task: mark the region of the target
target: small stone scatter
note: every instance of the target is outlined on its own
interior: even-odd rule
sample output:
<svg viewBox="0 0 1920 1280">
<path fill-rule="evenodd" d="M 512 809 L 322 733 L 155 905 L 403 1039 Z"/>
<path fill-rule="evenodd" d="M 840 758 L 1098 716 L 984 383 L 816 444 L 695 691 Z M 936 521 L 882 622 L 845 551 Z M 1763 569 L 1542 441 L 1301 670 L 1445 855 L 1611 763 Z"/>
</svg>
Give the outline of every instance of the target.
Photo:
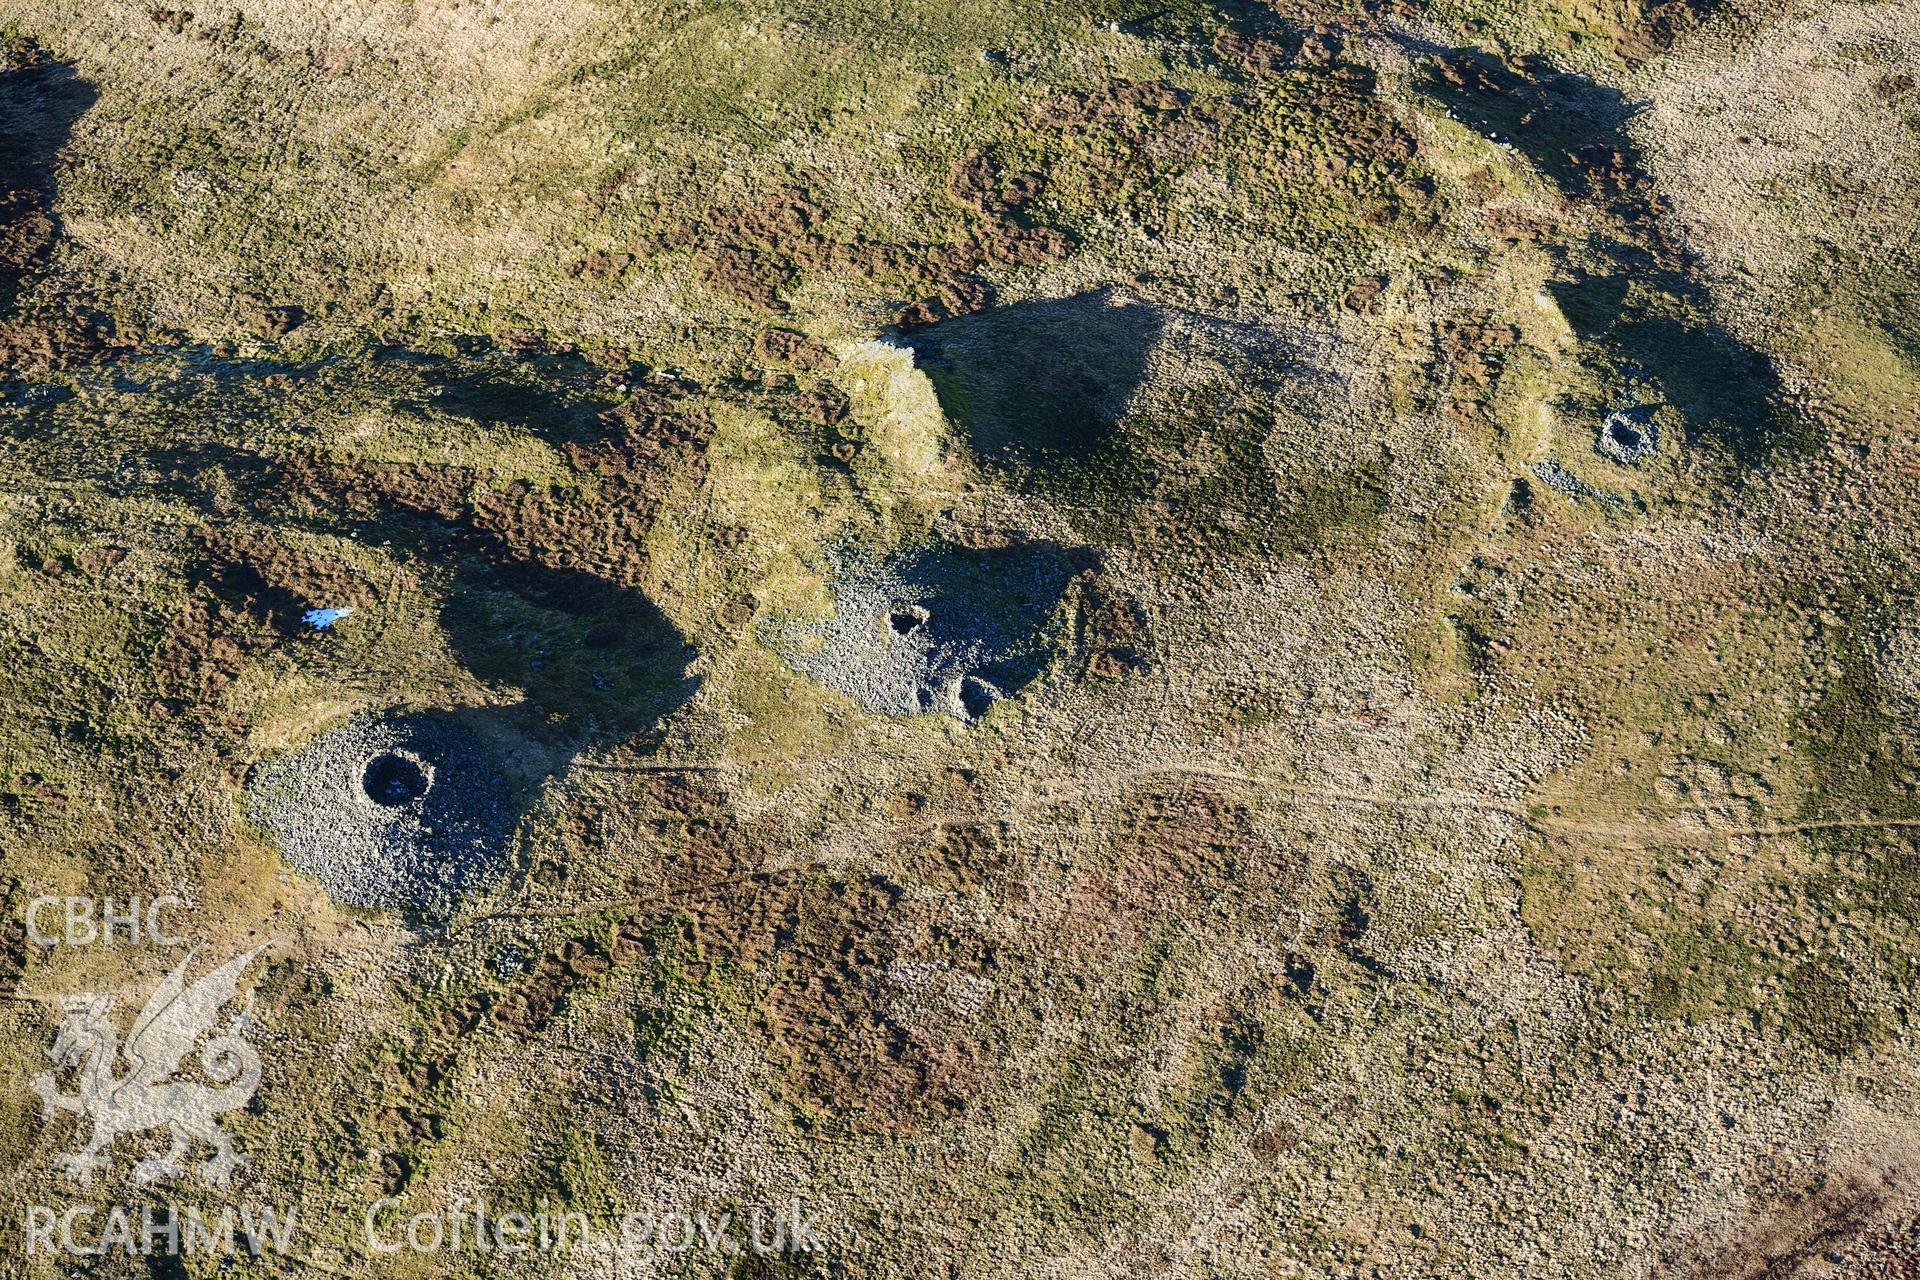
<svg viewBox="0 0 1920 1280">
<path fill-rule="evenodd" d="M 1626 465 L 1636 465 L 1658 452 L 1658 431 L 1649 408 L 1634 408 L 1615 411 L 1606 418 L 1596 439 L 1596 451 L 1613 461 Z"/>
<path fill-rule="evenodd" d="M 1530 468 L 1534 475 L 1551 488 L 1575 498 L 1584 497 L 1594 499 L 1610 506 L 1621 505 L 1622 501 L 1617 495 L 1595 487 L 1580 479 L 1555 460 L 1548 459 L 1536 463 Z"/>
<path fill-rule="evenodd" d="M 509 980 L 518 976 L 526 970 L 528 963 L 526 954 L 520 948 L 507 944 L 495 951 L 490 959 L 489 966 L 495 976 L 502 980 Z"/>
</svg>

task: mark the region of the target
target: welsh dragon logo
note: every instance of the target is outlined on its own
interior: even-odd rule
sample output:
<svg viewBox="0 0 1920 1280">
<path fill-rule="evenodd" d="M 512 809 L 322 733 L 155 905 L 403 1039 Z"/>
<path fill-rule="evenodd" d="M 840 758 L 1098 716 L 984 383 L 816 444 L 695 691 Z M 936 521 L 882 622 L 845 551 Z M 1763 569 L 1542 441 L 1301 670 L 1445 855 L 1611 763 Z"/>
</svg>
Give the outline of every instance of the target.
<svg viewBox="0 0 1920 1280">
<path fill-rule="evenodd" d="M 62 1110 L 79 1113 L 92 1121 L 89 1140 L 57 1158 L 56 1165 L 84 1186 L 108 1163 L 113 1145 L 121 1136 L 168 1129 L 171 1143 L 165 1152 L 141 1161 L 132 1174 L 138 1184 L 181 1175 L 193 1143 L 213 1148 L 213 1154 L 196 1168 L 199 1178 L 209 1185 L 224 1186 L 233 1171 L 247 1162 L 215 1119 L 248 1103 L 260 1083 L 262 1062 L 244 1036 L 253 1010 L 250 994 L 243 1010 L 199 1048 L 199 1067 L 211 1084 L 179 1077 L 188 1053 L 214 1029 L 222 1008 L 237 997 L 240 977 L 268 943 L 236 956 L 188 986 L 186 974 L 194 953 L 189 952 L 149 998 L 121 1045 L 109 1015 L 116 1000 L 111 996 L 77 995 L 63 999 L 64 1018 L 49 1054 L 59 1072 L 74 1069 L 74 1093 L 60 1093 L 55 1072 L 42 1072 L 29 1083 L 42 1102 L 47 1122 Z"/>
</svg>

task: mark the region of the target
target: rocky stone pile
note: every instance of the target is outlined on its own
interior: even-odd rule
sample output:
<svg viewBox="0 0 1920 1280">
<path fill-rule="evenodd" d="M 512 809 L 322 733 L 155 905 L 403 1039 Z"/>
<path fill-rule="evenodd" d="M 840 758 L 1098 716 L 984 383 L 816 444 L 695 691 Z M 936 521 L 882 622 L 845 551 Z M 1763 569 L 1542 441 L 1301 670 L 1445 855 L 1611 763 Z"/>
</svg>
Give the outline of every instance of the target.
<svg viewBox="0 0 1920 1280">
<path fill-rule="evenodd" d="M 1614 411 L 1605 418 L 1596 441 L 1596 451 L 1613 461 L 1626 465 L 1636 465 L 1658 451 L 1658 431 L 1650 408 L 1630 408 Z"/>
<path fill-rule="evenodd" d="M 792 669 L 849 696 L 871 711 L 892 715 L 944 713 L 969 722 L 983 716 L 995 702 L 1015 694 L 1038 676 L 1059 648 L 1051 625 L 1075 568 L 1069 552 L 1049 542 L 983 549 L 940 546 L 911 549 L 879 561 L 854 548 L 836 554 L 827 577 L 835 612 L 823 621 L 775 620 L 762 633 Z"/>
<path fill-rule="evenodd" d="M 248 816 L 272 835 L 289 866 L 318 880 L 335 900 L 355 906 L 440 910 L 482 881 L 497 862 L 512 832 L 513 815 L 507 783 L 486 747 L 467 729 L 445 715 L 423 714 L 388 719 L 358 718 L 277 759 L 256 764 L 247 781 Z"/>
</svg>

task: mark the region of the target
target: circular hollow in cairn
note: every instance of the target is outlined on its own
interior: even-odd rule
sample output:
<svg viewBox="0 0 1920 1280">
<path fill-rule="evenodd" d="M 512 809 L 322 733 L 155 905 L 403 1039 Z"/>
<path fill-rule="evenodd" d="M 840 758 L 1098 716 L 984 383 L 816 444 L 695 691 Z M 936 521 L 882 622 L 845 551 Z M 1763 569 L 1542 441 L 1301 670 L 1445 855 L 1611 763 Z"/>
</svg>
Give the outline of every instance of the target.
<svg viewBox="0 0 1920 1280">
<path fill-rule="evenodd" d="M 246 786 L 249 816 L 272 838 L 290 869 L 316 879 L 336 901 L 363 907 L 402 907 L 435 914 L 489 879 L 511 840 L 515 812 L 508 783 L 488 746 L 453 716 L 425 713 L 382 719 L 360 717 L 320 734 L 291 752 L 257 763 Z"/>
<path fill-rule="evenodd" d="M 389 807 L 399 807 L 425 796 L 431 785 L 430 773 L 415 759 L 397 752 L 384 752 L 370 759 L 363 772 L 362 784 L 367 796 L 377 804 Z"/>
<path fill-rule="evenodd" d="M 978 720 L 996 701 L 1012 698 L 1036 679 L 1060 650 L 1054 621 L 1077 564 L 1067 547 L 1036 541 L 981 549 L 942 544 L 904 548 L 882 558 L 850 546 L 834 550 L 825 575 L 833 612 L 826 619 L 776 618 L 763 623 L 761 634 L 792 669 L 850 697 L 869 710 L 890 715 L 947 714 L 964 721 Z"/>
<path fill-rule="evenodd" d="M 1658 429 L 1652 418 L 1652 409 L 1643 407 L 1635 409 L 1619 410 L 1609 414 L 1602 424 L 1595 448 L 1603 456 L 1617 463 L 1630 466 L 1637 465 L 1652 456 L 1658 449 Z"/>
</svg>

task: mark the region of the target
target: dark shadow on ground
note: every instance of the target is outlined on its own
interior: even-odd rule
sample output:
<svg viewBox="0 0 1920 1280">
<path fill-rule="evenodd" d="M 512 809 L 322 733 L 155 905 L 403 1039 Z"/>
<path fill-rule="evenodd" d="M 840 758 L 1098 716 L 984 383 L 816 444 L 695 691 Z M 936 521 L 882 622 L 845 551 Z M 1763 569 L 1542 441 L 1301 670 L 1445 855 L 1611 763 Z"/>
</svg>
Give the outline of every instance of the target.
<svg viewBox="0 0 1920 1280">
<path fill-rule="evenodd" d="M 53 206 L 56 161 L 78 120 L 97 100 L 97 91 L 68 65 L 51 58 L 30 42 L 0 37 L 0 315 L 12 311 L 24 279 L 39 266 L 59 236 L 59 224 Z"/>
<path fill-rule="evenodd" d="M 641 593 L 587 574 L 524 563 L 488 564 L 476 557 L 461 561 L 441 611 L 441 622 L 456 654 L 472 673 L 489 682 L 517 686 L 550 727 L 579 721 L 619 737 L 632 736 L 687 702 L 699 683 L 686 673 L 697 652 L 651 600 Z"/>
<path fill-rule="evenodd" d="M 1560 277 L 1549 286 L 1578 336 L 1629 381 L 1651 376 L 1686 418 L 1692 436 L 1718 444 L 1740 470 L 1763 465 L 1781 448 L 1808 448 L 1804 430 L 1777 405 L 1779 378 L 1766 356 L 1741 343 L 1713 319 L 1713 302 L 1693 254 L 1673 240 L 1663 224 L 1643 156 L 1624 129 L 1637 108 L 1617 91 L 1533 57 L 1507 62 L 1478 50 L 1414 46 L 1427 60 L 1422 87 L 1457 117 L 1520 151 L 1568 195 L 1605 211 L 1610 227 L 1567 255 Z"/>
<path fill-rule="evenodd" d="M 1131 454 L 1119 425 L 1164 328 L 1160 312 L 1145 303 L 1120 299 L 1108 289 L 1066 298 L 1026 302 L 948 321 L 902 338 L 934 385 L 946 415 L 964 431 L 970 447 L 983 464 L 1017 484 L 1030 485 L 1053 497 L 1081 501 L 1131 489 Z"/>
<path fill-rule="evenodd" d="M 253 631 L 258 644 L 312 634 L 307 610 L 370 604 L 374 595 L 362 575 L 322 552 L 304 551 L 277 531 L 315 534 L 387 548 L 396 558 L 423 567 L 445 595 L 440 618 L 454 653 L 477 677 L 524 691 L 523 720 L 555 748 L 575 748 L 590 737 L 638 733 L 683 704 L 697 685 L 686 673 L 695 651 L 632 579 L 565 563 L 573 549 L 550 541 L 581 537 L 595 555 L 626 545 L 624 526 L 608 538 L 603 519 L 632 515 L 642 530 L 673 455 L 645 449 L 667 411 L 640 413 L 628 393 L 637 371 L 604 368 L 570 352 L 522 352 L 467 338 L 453 352 L 379 348 L 300 363 L 194 347 L 155 351 L 78 375 L 98 395 L 122 394 L 126 410 L 111 441 L 75 429 L 82 405 L 71 397 L 0 413 L 0 427 L 20 464 L 48 478 L 98 484 L 117 496 L 164 495 L 197 511 L 199 555 L 188 581 L 214 611 L 206 625 Z M 611 502 L 568 527 L 573 491 L 536 487 L 478 510 L 468 493 L 493 485 L 481 471 L 428 463 L 360 464 L 274 443 L 278 424 L 341 403 L 398 420 L 416 416 L 426 435 L 448 420 L 519 429 L 579 463 Z M 193 423 L 203 438 L 182 438 L 181 423 Z M 517 520 L 542 522 L 529 534 Z"/>
</svg>

